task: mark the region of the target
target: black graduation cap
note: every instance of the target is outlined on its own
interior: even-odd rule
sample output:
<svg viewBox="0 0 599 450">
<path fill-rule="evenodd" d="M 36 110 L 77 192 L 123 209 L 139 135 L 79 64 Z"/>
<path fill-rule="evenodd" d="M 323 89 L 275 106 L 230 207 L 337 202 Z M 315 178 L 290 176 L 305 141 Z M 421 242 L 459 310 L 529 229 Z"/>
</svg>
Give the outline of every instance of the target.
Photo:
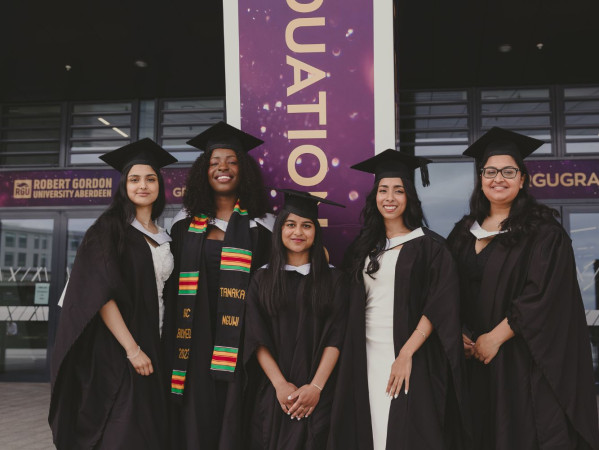
<svg viewBox="0 0 599 450">
<path fill-rule="evenodd" d="M 156 169 L 159 169 L 167 165 L 177 162 L 178 160 L 150 138 L 145 138 L 134 142 L 98 157 L 121 173 L 125 167 L 135 164 L 146 164 L 150 165 Z"/>
<path fill-rule="evenodd" d="M 365 172 L 375 174 L 375 182 L 383 178 L 393 178 L 398 177 L 403 178 L 407 178 L 414 182 L 414 173 L 415 169 L 420 168 L 421 172 L 421 177 L 423 186 L 430 186 L 427 164 L 433 162 L 428 159 L 414 156 L 392 149 L 388 149 L 372 157 L 352 166 L 350 168 Z"/>
<path fill-rule="evenodd" d="M 496 155 L 509 155 L 523 160 L 541 146 L 545 142 L 521 134 L 498 127 L 493 127 L 463 152 L 463 155 L 475 158 L 478 164 L 481 164 L 491 156 Z"/>
<path fill-rule="evenodd" d="M 187 144 L 204 151 L 208 152 L 216 148 L 224 148 L 231 149 L 238 152 L 243 151 L 247 152 L 260 145 L 265 142 L 228 124 L 223 121 L 220 121 L 187 142 Z"/>
<path fill-rule="evenodd" d="M 276 191 L 284 193 L 284 204 L 282 209 L 302 217 L 308 218 L 314 221 L 318 220 L 318 204 L 319 202 L 345 208 L 345 205 L 340 204 L 317 196 L 312 195 L 306 192 L 290 189 L 282 189 L 276 188 Z"/>
</svg>

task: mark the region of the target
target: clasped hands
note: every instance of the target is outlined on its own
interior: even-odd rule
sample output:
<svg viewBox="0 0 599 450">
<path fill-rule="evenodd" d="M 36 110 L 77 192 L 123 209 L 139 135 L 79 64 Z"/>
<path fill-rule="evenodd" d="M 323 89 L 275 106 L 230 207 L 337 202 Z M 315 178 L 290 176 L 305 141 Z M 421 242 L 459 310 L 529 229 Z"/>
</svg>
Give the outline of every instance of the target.
<svg viewBox="0 0 599 450">
<path fill-rule="evenodd" d="M 497 354 L 501 345 L 501 341 L 495 338 L 494 333 L 490 332 L 479 336 L 476 342 L 473 341 L 463 333 L 463 341 L 464 351 L 466 359 L 474 358 L 486 364 L 489 364 Z"/>
<path fill-rule="evenodd" d="M 292 383 L 286 381 L 280 385 L 275 387 L 277 399 L 283 411 L 293 419 L 297 419 L 308 418 L 312 413 L 319 401 L 321 392 L 317 387 L 312 384 L 306 384 L 298 388 Z"/>
</svg>

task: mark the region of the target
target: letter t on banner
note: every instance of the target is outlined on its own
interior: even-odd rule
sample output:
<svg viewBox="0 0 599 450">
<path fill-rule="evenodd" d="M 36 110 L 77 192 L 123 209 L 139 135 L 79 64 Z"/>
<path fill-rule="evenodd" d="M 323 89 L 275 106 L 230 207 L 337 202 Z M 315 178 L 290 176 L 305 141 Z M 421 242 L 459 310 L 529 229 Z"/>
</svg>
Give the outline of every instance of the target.
<svg viewBox="0 0 599 450">
<path fill-rule="evenodd" d="M 342 210 L 322 205 L 320 209 L 321 222 L 325 227 L 325 242 L 330 251 L 333 262 L 340 261 L 344 249 L 359 229 L 359 215 L 373 181 L 372 176 L 351 170 L 350 166 L 388 148 L 395 148 L 395 86 L 393 36 L 393 0 L 289 0 L 277 2 L 270 0 L 223 0 L 224 17 L 227 121 L 264 140 L 265 144 L 252 152 L 262 169 L 265 182 L 269 186 L 305 190 L 344 204 L 348 207 Z"/>
</svg>

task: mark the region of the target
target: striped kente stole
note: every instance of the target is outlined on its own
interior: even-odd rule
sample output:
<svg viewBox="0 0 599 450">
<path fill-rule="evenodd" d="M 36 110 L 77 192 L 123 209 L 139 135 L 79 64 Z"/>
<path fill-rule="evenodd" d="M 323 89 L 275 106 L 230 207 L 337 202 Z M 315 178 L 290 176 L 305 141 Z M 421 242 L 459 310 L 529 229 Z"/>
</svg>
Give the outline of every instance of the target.
<svg viewBox="0 0 599 450">
<path fill-rule="evenodd" d="M 220 264 L 218 308 L 216 318 L 216 327 L 213 352 L 210 363 L 213 378 L 228 381 L 233 381 L 240 344 L 242 324 L 245 308 L 246 293 L 249 283 L 252 258 L 249 219 L 247 211 L 241 209 L 238 201 L 228 223 L 222 250 Z M 197 302 L 203 301 L 208 302 L 208 298 L 201 298 L 204 292 L 199 288 L 202 280 L 200 270 L 204 241 L 210 220 L 205 214 L 193 217 L 185 237 L 180 267 L 176 325 L 176 343 L 173 368 L 171 379 L 171 393 L 179 398 L 184 394 L 188 364 L 192 354 L 193 315 Z"/>
</svg>

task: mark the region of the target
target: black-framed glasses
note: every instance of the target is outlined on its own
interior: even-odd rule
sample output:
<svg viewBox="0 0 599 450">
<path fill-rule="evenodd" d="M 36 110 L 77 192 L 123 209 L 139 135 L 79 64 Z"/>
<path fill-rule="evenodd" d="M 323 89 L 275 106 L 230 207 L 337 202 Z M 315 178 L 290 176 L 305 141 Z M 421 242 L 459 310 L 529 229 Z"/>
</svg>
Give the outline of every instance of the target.
<svg viewBox="0 0 599 450">
<path fill-rule="evenodd" d="M 500 169 L 490 166 L 492 167 L 485 167 L 481 169 L 481 173 L 483 177 L 490 179 L 495 178 L 499 172 L 503 176 L 501 177 L 508 179 L 512 179 L 516 177 L 520 169 L 510 166 Z"/>
</svg>

